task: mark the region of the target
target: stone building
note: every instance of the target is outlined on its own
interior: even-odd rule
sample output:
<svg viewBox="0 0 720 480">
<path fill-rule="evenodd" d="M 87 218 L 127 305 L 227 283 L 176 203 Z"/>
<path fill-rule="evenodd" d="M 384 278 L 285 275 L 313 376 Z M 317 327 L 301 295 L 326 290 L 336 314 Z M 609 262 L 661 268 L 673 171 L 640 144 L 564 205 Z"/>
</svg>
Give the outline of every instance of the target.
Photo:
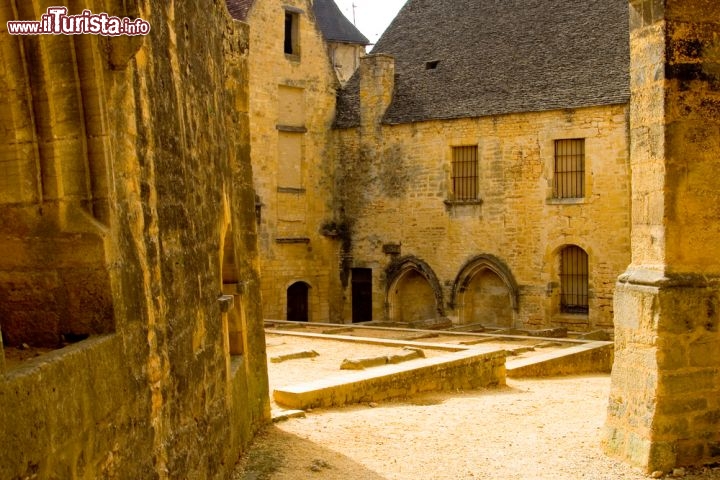
<svg viewBox="0 0 720 480">
<path fill-rule="evenodd" d="M 344 86 L 358 68 L 360 59 L 365 53 L 365 48 L 369 44 L 369 40 L 342 14 L 334 0 L 313 0 L 312 7 L 317 24 L 327 45 L 330 61 L 340 83 Z"/>
<path fill-rule="evenodd" d="M 628 9 L 626 0 L 595 0 L 588 2 L 529 0 L 519 10 L 514 2 L 439 0 L 409 0 L 338 97 L 334 143 L 337 170 L 334 205 L 336 221 L 349 234 L 341 253 L 343 273 L 351 279 L 344 284 L 343 321 L 387 320 L 407 323 L 445 316 L 457 323 L 480 323 L 505 327 L 565 326 L 573 330 L 612 329 L 614 282 L 630 261 L 630 186 L 628 144 Z"/>
<path fill-rule="evenodd" d="M 248 27 L 231 19 L 223 1 L 110 0 L 102 4 L 111 15 L 146 19 L 152 34 L 142 37 L 79 35 L 12 36 L 5 31 L 8 20 L 38 20 L 47 7 L 68 1 L 0 1 L 0 91 L 0 328 L 4 345 L 0 350 L 0 478 L 226 478 L 258 426 L 270 419 L 256 242 L 254 195 L 249 155 L 248 78 Z M 97 1 L 71 1 L 70 15 L 97 7 Z"/>
<path fill-rule="evenodd" d="M 307 321 L 337 321 L 342 310 L 342 292 L 338 269 L 339 242 L 333 223 L 333 195 L 335 164 L 332 155 L 332 128 L 337 88 L 367 41 L 341 13 L 332 0 L 290 0 L 282 2 L 275 0 L 227 0 L 232 14 L 250 25 L 249 77 L 252 163 L 256 193 L 263 303 L 265 318 Z"/>
</svg>

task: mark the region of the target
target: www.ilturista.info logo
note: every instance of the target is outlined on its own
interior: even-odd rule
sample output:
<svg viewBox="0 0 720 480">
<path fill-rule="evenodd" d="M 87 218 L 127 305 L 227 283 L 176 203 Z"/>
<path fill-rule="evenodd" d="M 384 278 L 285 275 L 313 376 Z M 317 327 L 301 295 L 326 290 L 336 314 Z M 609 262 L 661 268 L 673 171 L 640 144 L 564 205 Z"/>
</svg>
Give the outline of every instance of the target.
<svg viewBox="0 0 720 480">
<path fill-rule="evenodd" d="M 129 36 L 146 35 L 150 32 L 150 23 L 140 18 L 134 19 L 126 17 L 122 18 L 115 16 L 111 16 L 106 13 L 93 14 L 90 10 L 84 10 L 80 15 L 68 15 L 67 7 L 48 7 L 47 12 L 42 15 L 40 21 L 7 21 L 7 30 L 12 35 L 44 35 L 48 34 L 55 35 L 72 35 L 89 34 L 107 36 L 118 36 L 125 35 Z"/>
</svg>

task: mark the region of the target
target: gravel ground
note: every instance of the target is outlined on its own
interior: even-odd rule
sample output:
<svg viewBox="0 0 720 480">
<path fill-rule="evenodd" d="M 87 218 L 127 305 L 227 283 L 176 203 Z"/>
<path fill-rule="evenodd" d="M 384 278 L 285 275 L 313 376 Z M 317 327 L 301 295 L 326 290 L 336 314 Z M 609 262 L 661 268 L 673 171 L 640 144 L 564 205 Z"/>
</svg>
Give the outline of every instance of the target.
<svg viewBox="0 0 720 480">
<path fill-rule="evenodd" d="M 344 480 L 509 479 L 617 479 L 630 480 L 651 478 L 637 470 L 604 455 L 600 445 L 610 383 L 607 374 L 546 379 L 508 379 L 507 388 L 423 395 L 403 400 L 308 412 L 306 418 L 293 419 L 270 426 L 257 437 L 251 449 L 241 460 L 232 478 L 236 480 L 265 480 L 340 479 Z M 720 467 L 690 470 L 682 476 L 688 480 L 720 479 Z"/>
</svg>

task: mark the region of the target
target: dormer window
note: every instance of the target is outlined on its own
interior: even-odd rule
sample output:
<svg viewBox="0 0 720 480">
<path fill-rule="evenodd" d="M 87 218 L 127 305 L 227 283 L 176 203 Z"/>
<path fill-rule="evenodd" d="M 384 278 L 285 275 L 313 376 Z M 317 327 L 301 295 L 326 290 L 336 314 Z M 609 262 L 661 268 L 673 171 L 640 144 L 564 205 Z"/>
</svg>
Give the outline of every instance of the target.
<svg viewBox="0 0 720 480">
<path fill-rule="evenodd" d="M 437 69 L 438 65 L 441 62 L 438 60 L 432 60 L 434 61 L 429 61 L 425 63 L 425 66 L 426 70 L 433 70 Z"/>
</svg>

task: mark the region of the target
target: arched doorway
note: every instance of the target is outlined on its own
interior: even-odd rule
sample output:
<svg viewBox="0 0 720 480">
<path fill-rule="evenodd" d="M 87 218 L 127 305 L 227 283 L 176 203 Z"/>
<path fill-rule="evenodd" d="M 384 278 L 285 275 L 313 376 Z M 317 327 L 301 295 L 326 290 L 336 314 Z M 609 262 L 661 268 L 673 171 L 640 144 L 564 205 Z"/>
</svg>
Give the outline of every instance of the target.
<svg viewBox="0 0 720 480">
<path fill-rule="evenodd" d="M 309 285 L 304 282 L 296 282 L 287 289 L 287 320 L 292 321 L 305 322 L 309 322 Z"/>
</svg>

